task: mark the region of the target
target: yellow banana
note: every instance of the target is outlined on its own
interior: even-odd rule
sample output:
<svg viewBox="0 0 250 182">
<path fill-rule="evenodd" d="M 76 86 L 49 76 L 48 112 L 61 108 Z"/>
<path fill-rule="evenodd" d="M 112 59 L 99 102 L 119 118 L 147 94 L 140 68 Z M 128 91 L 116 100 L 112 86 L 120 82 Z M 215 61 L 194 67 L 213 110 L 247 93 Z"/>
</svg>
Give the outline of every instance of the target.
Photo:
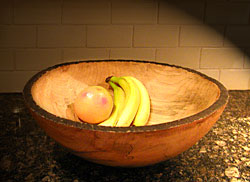
<svg viewBox="0 0 250 182">
<path fill-rule="evenodd" d="M 121 127 L 126 127 L 130 126 L 134 119 L 136 114 L 139 107 L 140 101 L 140 94 L 138 89 L 133 80 L 128 77 L 117 77 L 114 76 L 107 78 L 106 82 L 107 81 L 109 80 L 120 85 L 124 91 L 125 93 L 125 102 L 123 110 L 122 110 L 117 122 L 116 126 Z"/>
<path fill-rule="evenodd" d="M 109 118 L 106 120 L 100 123 L 99 125 L 104 126 L 114 126 L 116 125 L 119 114 L 123 108 L 125 101 L 125 94 L 123 90 L 119 86 L 114 83 L 110 81 L 109 83 L 112 88 L 114 92 L 114 108 Z"/>
<path fill-rule="evenodd" d="M 137 113 L 133 122 L 133 125 L 138 126 L 143 126 L 147 124 L 150 114 L 150 98 L 147 90 L 141 81 L 140 81 L 134 77 L 129 76 L 129 78 L 133 80 L 137 86 L 139 90 L 141 99 L 140 100 L 140 104 Z"/>
</svg>

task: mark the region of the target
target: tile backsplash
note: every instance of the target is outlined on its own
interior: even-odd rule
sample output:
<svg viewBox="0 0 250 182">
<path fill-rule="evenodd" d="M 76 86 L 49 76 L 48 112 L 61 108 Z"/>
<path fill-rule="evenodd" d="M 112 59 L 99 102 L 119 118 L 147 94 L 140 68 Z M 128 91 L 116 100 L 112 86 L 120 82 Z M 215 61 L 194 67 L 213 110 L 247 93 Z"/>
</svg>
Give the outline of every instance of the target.
<svg viewBox="0 0 250 182">
<path fill-rule="evenodd" d="M 40 70 L 59 63 L 78 60 L 109 59 L 130 59 L 154 61 L 178 65 L 195 69 L 222 82 L 229 89 L 250 89 L 250 0 L 179 0 L 175 1 L 153 0 L 0 0 L 0 92 L 20 92 L 28 79 Z"/>
</svg>

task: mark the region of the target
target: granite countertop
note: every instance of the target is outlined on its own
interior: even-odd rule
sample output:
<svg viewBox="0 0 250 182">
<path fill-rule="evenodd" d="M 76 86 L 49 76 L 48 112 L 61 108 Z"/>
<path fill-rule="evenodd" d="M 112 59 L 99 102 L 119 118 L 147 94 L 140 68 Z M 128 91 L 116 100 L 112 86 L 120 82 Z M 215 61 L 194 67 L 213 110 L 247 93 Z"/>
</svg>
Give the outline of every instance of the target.
<svg viewBox="0 0 250 182">
<path fill-rule="evenodd" d="M 12 93 L 0 94 L 0 181 L 10 182 L 19 181 L 36 181 L 49 182 L 56 181 L 75 182 L 120 181 L 124 182 L 143 181 L 147 182 L 152 181 L 156 182 L 163 181 L 184 182 L 188 181 L 195 182 L 217 182 L 229 181 L 234 182 L 250 182 L 250 115 L 250 90 L 245 91 L 229 91 L 230 99 L 228 104 L 221 117 L 207 135 L 201 139 L 198 143 L 188 150 L 176 157 L 156 165 L 138 168 L 117 168 L 104 166 L 88 162 L 71 154 L 44 133 L 38 126 L 25 107 L 21 93 Z"/>
</svg>

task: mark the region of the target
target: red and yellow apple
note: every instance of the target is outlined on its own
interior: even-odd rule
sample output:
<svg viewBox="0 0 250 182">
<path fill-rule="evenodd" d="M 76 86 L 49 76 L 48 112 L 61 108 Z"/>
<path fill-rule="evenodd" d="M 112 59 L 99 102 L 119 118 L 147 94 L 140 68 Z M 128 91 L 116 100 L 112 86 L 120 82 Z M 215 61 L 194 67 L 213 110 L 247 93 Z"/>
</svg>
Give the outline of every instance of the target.
<svg viewBox="0 0 250 182">
<path fill-rule="evenodd" d="M 74 103 L 74 109 L 77 116 L 84 122 L 95 124 L 99 123 L 109 118 L 113 108 L 113 99 L 111 95 L 108 90 L 103 87 L 99 86 L 89 86 L 80 92 L 76 98 L 75 102 Z"/>
</svg>

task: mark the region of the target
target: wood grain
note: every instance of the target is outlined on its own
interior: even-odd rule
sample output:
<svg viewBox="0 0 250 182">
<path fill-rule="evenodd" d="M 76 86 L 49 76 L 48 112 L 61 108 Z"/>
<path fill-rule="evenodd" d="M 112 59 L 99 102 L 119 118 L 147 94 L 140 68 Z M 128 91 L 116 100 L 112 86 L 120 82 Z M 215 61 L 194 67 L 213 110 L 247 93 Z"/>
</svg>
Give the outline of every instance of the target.
<svg viewBox="0 0 250 182">
<path fill-rule="evenodd" d="M 149 122 L 148 123 L 149 125 L 169 122 L 193 115 L 209 107 L 218 97 L 220 92 L 217 86 L 213 83 L 198 75 L 179 68 L 148 64 L 143 64 L 131 62 L 127 63 L 123 62 L 96 62 L 92 63 L 83 63 L 64 66 L 48 72 L 35 83 L 32 89 L 32 94 L 36 103 L 47 111 L 57 116 L 70 119 L 66 113 L 68 105 L 73 103 L 78 93 L 87 86 L 92 85 L 101 85 L 107 88 L 109 88 L 105 81 L 106 77 L 111 75 L 120 76 L 124 76 L 128 75 L 133 76 L 141 80 L 147 89 L 150 95 L 152 108 Z"/>
</svg>

